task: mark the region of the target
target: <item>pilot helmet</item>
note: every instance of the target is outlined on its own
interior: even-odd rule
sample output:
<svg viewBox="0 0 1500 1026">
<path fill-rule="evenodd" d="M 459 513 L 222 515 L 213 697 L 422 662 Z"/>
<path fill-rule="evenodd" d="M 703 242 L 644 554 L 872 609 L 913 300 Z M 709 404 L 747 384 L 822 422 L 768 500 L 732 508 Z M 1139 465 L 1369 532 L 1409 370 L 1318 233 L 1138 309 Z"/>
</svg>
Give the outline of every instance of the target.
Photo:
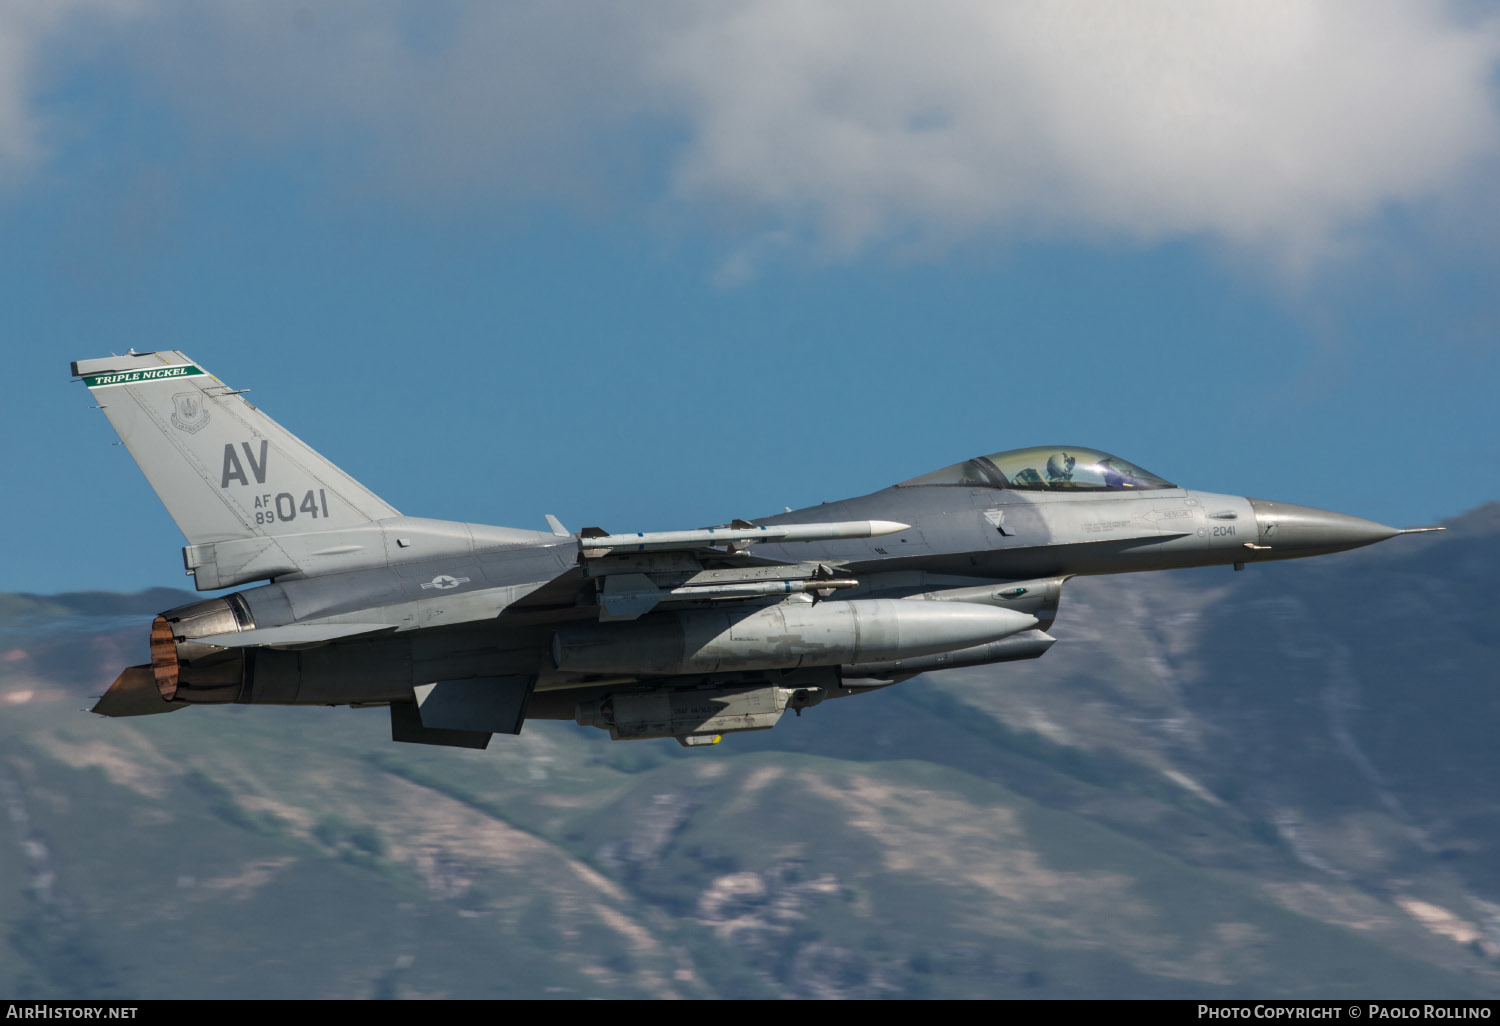
<svg viewBox="0 0 1500 1026">
<path fill-rule="evenodd" d="M 1076 461 L 1074 457 L 1066 453 L 1056 453 L 1047 460 L 1047 476 L 1050 481 L 1070 481 Z"/>
</svg>

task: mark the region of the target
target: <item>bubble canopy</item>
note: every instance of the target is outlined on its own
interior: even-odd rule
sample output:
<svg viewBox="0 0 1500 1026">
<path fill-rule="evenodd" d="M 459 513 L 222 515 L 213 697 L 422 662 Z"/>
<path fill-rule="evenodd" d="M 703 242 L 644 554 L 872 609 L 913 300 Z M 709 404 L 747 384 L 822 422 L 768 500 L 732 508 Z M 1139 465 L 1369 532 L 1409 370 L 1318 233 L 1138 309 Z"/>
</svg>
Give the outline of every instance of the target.
<svg viewBox="0 0 1500 1026">
<path fill-rule="evenodd" d="M 1164 489 L 1177 487 L 1163 479 L 1118 457 L 1097 450 L 1059 446 L 1010 450 L 971 459 L 900 483 L 897 487 L 958 486 L 1053 491 L 1091 491 Z"/>
</svg>

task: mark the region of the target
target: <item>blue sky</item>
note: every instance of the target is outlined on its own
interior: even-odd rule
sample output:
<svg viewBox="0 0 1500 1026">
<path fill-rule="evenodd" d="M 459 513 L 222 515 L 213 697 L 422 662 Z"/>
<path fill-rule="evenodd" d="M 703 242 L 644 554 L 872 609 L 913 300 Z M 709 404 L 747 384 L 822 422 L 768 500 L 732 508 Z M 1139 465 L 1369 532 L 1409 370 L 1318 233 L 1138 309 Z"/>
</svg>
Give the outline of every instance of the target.
<svg viewBox="0 0 1500 1026">
<path fill-rule="evenodd" d="M 1402 525 L 1426 523 L 1496 498 L 1500 237 L 1500 24 L 1482 8 L 1425 2 L 929 4 L 752 0 L 743 4 L 187 3 L 170 0 L 12 0 L 0 5 L 0 294 L 12 392 L 0 409 L 8 445 L 2 590 L 39 592 L 183 585 L 179 535 L 82 387 L 68 380 L 68 361 L 132 349 L 181 348 L 406 514 L 540 528 L 548 511 L 574 529 L 675 530 L 862 493 L 980 452 L 1056 442 L 1105 448 L 1187 486 L 1321 506 Z"/>
</svg>

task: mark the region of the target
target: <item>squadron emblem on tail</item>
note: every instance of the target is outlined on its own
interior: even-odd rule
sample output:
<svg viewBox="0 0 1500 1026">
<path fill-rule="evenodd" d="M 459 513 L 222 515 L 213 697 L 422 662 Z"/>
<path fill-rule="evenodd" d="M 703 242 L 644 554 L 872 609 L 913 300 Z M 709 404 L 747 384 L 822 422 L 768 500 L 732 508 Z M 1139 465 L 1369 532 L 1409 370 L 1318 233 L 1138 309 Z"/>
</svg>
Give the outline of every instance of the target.
<svg viewBox="0 0 1500 1026">
<path fill-rule="evenodd" d="M 210 419 L 208 410 L 202 401 L 201 392 L 184 392 L 173 395 L 173 411 L 170 422 L 177 428 L 191 434 L 206 426 Z"/>
</svg>

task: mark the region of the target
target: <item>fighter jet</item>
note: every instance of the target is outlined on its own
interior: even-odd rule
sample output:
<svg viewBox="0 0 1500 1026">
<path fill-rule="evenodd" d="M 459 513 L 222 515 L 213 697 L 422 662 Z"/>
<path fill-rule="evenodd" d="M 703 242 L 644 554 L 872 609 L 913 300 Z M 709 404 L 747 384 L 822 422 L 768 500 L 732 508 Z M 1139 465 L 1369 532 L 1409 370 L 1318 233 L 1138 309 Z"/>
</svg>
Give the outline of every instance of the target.
<svg viewBox="0 0 1500 1026">
<path fill-rule="evenodd" d="M 484 749 L 495 734 L 518 734 L 527 719 L 571 720 L 607 731 L 613 739 L 673 738 L 686 746 L 713 744 L 727 733 L 762 729 L 827 700 L 871 693 L 924 672 L 1037 658 L 1050 648 L 1063 585 L 1072 576 L 1259 562 L 1339 552 L 1415 531 L 1304 506 L 1188 490 L 1109 453 L 1070 445 L 1024 448 L 975 457 L 854 499 L 697 530 L 620 534 L 589 526 L 572 535 L 549 515 L 549 533 L 403 516 L 180 351 L 167 351 L 78 361 L 72 364 L 183 533 L 185 566 L 200 591 L 254 586 L 165 611 L 150 624 L 150 663 L 126 669 L 92 709 L 106 716 L 142 715 L 220 703 L 386 707 L 395 741 Z"/>
</svg>

